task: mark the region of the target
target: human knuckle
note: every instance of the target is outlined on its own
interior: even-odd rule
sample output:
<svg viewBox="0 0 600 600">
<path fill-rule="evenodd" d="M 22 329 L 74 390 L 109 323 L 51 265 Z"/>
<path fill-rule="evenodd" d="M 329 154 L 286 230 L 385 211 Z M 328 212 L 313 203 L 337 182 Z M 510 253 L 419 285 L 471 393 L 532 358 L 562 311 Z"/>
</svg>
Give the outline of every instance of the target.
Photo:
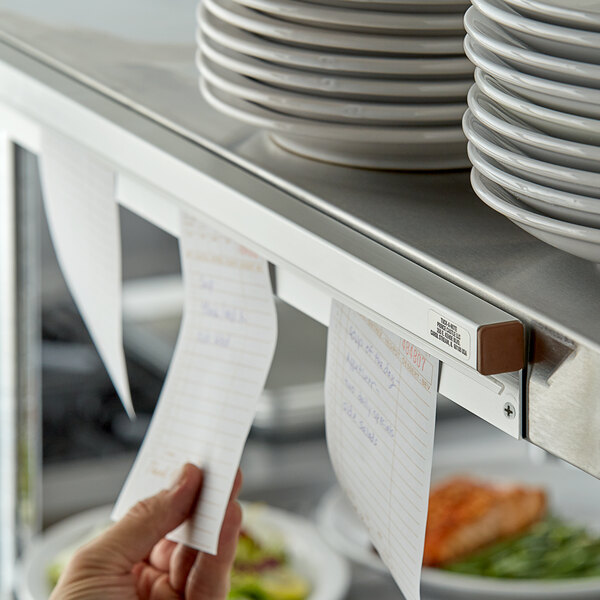
<svg viewBox="0 0 600 600">
<path fill-rule="evenodd" d="M 163 573 L 156 578 L 153 583 L 152 588 L 152 592 L 157 592 L 164 589 L 165 587 L 169 588 L 169 576 L 167 573 Z"/>
</svg>

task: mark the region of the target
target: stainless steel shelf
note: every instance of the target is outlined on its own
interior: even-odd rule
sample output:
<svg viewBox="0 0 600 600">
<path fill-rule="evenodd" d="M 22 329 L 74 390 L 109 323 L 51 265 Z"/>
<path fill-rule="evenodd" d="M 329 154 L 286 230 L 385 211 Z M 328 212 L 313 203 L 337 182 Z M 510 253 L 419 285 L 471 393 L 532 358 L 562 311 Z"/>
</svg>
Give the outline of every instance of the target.
<svg viewBox="0 0 600 600">
<path fill-rule="evenodd" d="M 129 19 L 117 1 L 102 3 L 93 15 L 71 11 L 66 0 L 52 3 L 52 10 L 6 2 L 0 5 L 0 113 L 0 129 L 6 129 L 13 140 L 38 152 L 40 130 L 51 126 L 93 150 L 117 169 L 119 201 L 167 230 L 177 234 L 179 208 L 184 207 L 268 257 L 278 268 L 278 294 L 326 323 L 329 298 L 338 297 L 440 356 L 444 363 L 439 391 L 517 437 L 520 433 L 519 419 L 509 424 L 500 411 L 507 399 L 527 401 L 523 418 L 529 440 L 599 476 L 600 445 L 593 436 L 600 425 L 598 368 L 600 364 L 600 273 L 597 266 L 555 250 L 534 239 L 479 202 L 470 189 L 467 172 L 437 173 L 388 173 L 348 169 L 311 161 L 283 152 L 260 131 L 238 124 L 209 108 L 197 91 L 193 37 L 195 0 L 173 4 L 164 0 L 151 3 L 154 19 Z M 521 387 L 517 374 L 482 377 L 473 364 L 439 348 L 426 334 L 419 305 L 440 305 L 475 326 L 515 316 L 527 325 L 530 343 L 529 386 Z"/>
</svg>

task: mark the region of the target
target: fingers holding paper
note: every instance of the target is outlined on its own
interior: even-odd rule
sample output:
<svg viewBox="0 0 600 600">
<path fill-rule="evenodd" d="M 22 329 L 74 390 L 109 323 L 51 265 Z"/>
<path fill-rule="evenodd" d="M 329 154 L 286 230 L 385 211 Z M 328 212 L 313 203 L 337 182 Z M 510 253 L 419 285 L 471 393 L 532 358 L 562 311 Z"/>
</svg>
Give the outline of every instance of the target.
<svg viewBox="0 0 600 600">
<path fill-rule="evenodd" d="M 65 571 L 53 593 L 52 599 L 69 600 L 122 599 L 160 600 L 188 598 L 196 600 L 225 600 L 229 589 L 229 578 L 241 525 L 241 508 L 237 501 L 242 474 L 238 471 L 226 511 L 216 556 L 207 555 L 186 546 L 167 540 L 164 536 L 193 514 L 200 494 L 203 478 L 203 472 L 192 464 L 186 464 L 179 478 L 172 487 L 136 504 L 121 520 L 99 537 L 77 552 Z"/>
<path fill-rule="evenodd" d="M 238 469 L 225 515 L 219 541 L 218 552 L 214 556 L 197 551 L 183 544 L 178 544 L 171 557 L 171 573 L 173 577 L 171 583 L 174 589 L 181 593 L 185 592 L 187 598 L 225 598 L 229 589 L 229 577 L 235 555 L 241 525 L 242 511 L 237 499 L 242 485 L 242 472 Z"/>
</svg>

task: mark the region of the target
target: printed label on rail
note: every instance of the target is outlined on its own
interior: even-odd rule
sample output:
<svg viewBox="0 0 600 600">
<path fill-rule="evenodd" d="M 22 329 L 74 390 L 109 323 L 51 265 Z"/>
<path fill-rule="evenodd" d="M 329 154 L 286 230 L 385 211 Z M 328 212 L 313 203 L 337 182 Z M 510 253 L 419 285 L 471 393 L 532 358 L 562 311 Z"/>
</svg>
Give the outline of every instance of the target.
<svg viewBox="0 0 600 600">
<path fill-rule="evenodd" d="M 469 359 L 470 355 L 470 335 L 468 331 L 450 319 L 430 309 L 428 321 L 429 336 L 439 343 L 435 344 L 453 355 L 457 356 L 462 359 Z"/>
</svg>

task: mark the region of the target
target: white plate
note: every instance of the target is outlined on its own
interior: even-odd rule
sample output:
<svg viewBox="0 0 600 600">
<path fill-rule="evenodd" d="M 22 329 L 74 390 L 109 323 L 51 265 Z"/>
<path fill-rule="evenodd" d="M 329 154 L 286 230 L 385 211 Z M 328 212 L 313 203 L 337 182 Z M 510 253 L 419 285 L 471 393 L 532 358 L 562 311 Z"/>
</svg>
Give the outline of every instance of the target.
<svg viewBox="0 0 600 600">
<path fill-rule="evenodd" d="M 203 34 L 225 47 L 240 53 L 278 64 L 304 69 L 322 72 L 324 76 L 346 74 L 358 74 L 363 77 L 371 77 L 380 79 L 384 77 L 402 81 L 406 79 L 426 81 L 430 79 L 435 81 L 449 79 L 470 77 L 474 68 L 466 57 L 446 57 L 412 58 L 380 57 L 328 52 L 319 50 L 289 46 L 254 35 L 230 25 L 204 10 L 200 9 L 198 13 L 199 27 Z"/>
<path fill-rule="evenodd" d="M 244 505 L 244 509 L 251 517 L 252 527 L 259 529 L 266 528 L 281 537 L 289 556 L 293 569 L 311 582 L 312 590 L 307 600 L 343 600 L 350 584 L 350 572 L 347 563 L 324 542 L 315 527 L 308 520 L 284 511 L 264 505 L 255 507 Z M 21 583 L 19 587 L 19 600 L 47 600 L 50 591 L 47 580 L 47 568 L 57 554 L 84 539 L 96 528 L 108 521 L 113 506 L 106 506 L 73 516 L 50 528 L 32 544 L 32 548 L 24 560 Z"/>
<path fill-rule="evenodd" d="M 600 145 L 600 120 L 583 117 L 564 112 L 560 112 L 531 102 L 510 91 L 488 74 L 477 68 L 475 74 L 475 80 L 478 88 L 487 96 L 495 101 L 530 125 L 548 134 L 565 139 L 593 145 Z"/>
<path fill-rule="evenodd" d="M 468 97 L 469 108 L 477 120 L 490 130 L 507 139 L 529 156 L 550 163 L 600 173 L 600 146 L 578 143 L 547 135 L 529 126 L 513 116 L 502 106 L 489 99 L 474 85 L 469 92 Z"/>
<path fill-rule="evenodd" d="M 529 46 L 508 33 L 500 26 L 481 13 L 474 6 L 465 14 L 465 27 L 470 36 L 489 51 L 503 59 L 507 64 L 521 71 L 532 75 L 557 81 L 585 87 L 600 87 L 600 66 L 588 63 L 559 58 L 531 50 Z"/>
<path fill-rule="evenodd" d="M 89 510 L 70 517 L 49 528 L 39 537 L 33 541 L 23 560 L 19 583 L 17 587 L 19 600 L 47 600 L 51 592 L 47 576 L 47 571 L 57 555 L 88 540 L 99 528 L 110 524 L 111 505 Z"/>
<path fill-rule="evenodd" d="M 469 474 L 486 479 L 514 481 L 532 485 L 541 485 L 549 492 L 552 511 L 568 520 L 574 519 L 598 533 L 600 525 L 600 482 L 592 477 L 558 462 L 531 464 L 528 459 L 526 443 L 492 443 L 487 442 L 466 443 L 463 448 L 456 448 L 433 459 L 432 482 L 456 474 Z M 546 600 L 570 600 L 597 599 L 600 594 L 600 577 L 589 580 L 571 580 L 563 582 L 515 581 L 461 575 L 426 567 L 422 572 L 421 587 L 423 597 L 467 600 Z M 372 551 L 367 532 L 340 489 L 336 486 L 326 494 L 319 505 L 316 516 L 319 528 L 324 538 L 341 553 L 358 563 L 382 571 L 387 570 L 377 555 Z"/>
<path fill-rule="evenodd" d="M 437 13 L 458 12 L 464 12 L 469 5 L 469 2 L 464 0 L 306 0 L 312 3 L 330 6 L 337 6 L 357 9 L 374 10 L 380 10 L 390 12 L 433 12 Z"/>
<path fill-rule="evenodd" d="M 480 174 L 477 169 L 473 169 L 471 177 L 472 186 L 477 195 L 489 206 L 505 216 L 527 232 L 548 244 L 569 253 L 600 264 L 600 229 L 587 227 L 544 216 L 529 210 L 513 196 L 505 190 Z M 596 599 L 600 594 L 600 590 L 596 590 Z M 581 490 L 577 490 L 578 497 Z"/>
<path fill-rule="evenodd" d="M 595 197 L 600 189 L 600 174 L 582 170 L 570 168 L 529 157 L 512 143 L 491 131 L 474 117 L 470 110 L 466 110 L 463 120 L 463 129 L 469 141 L 485 155 L 492 158 L 502 165 L 504 169 L 511 173 L 539 184 L 553 187 L 557 189 L 580 195 Z"/>
<path fill-rule="evenodd" d="M 359 100 L 398 102 L 436 101 L 443 100 L 450 102 L 464 99 L 472 83 L 472 79 L 439 81 L 397 80 L 367 78 L 332 75 L 326 75 L 275 64 L 231 50 L 198 31 L 196 39 L 200 51 L 213 62 L 229 70 L 281 88 L 318 95 Z"/>
<path fill-rule="evenodd" d="M 417 34 L 428 35 L 442 33 L 451 34 L 460 34 L 464 33 L 462 18 L 462 13 L 448 13 L 444 14 L 430 13 L 388 13 L 315 4 L 293 0 L 233 0 L 238 3 L 286 21 L 290 21 L 325 28 L 372 32 Z"/>
<path fill-rule="evenodd" d="M 387 568 L 373 547 L 367 530 L 360 518 L 356 513 L 344 492 L 336 485 L 329 490 L 320 501 L 315 514 L 316 522 L 322 537 L 336 550 L 341 554 L 354 562 L 381 572 L 388 572 Z"/>
<path fill-rule="evenodd" d="M 464 136 L 460 127 L 397 127 L 358 125 L 339 123 L 316 122 L 312 120 L 289 116 L 264 109 L 251 102 L 248 102 L 226 93 L 201 80 L 200 85 L 202 92 L 206 92 L 211 101 L 215 100 L 218 107 L 227 113 L 258 127 L 262 127 L 280 133 L 346 142 L 351 141 L 359 142 L 412 144 L 416 145 L 439 144 L 450 144 L 464 140 Z"/>
<path fill-rule="evenodd" d="M 466 55 L 477 67 L 500 81 L 511 91 L 536 103 L 559 111 L 592 118 L 600 119 L 600 90 L 558 82 L 523 73 L 510 66 L 476 42 L 468 33 L 464 45 Z"/>
<path fill-rule="evenodd" d="M 395 127 L 359 126 L 339 123 L 322 123 L 265 110 L 253 103 L 242 100 L 213 87 L 205 81 L 201 81 L 201 90 L 205 98 L 212 106 L 228 115 L 272 132 L 270 137 L 282 147 L 300 155 L 335 164 L 365 168 L 394 170 L 398 169 L 411 170 L 455 169 L 469 166 L 466 154 L 466 143 L 461 128 L 451 127 Z"/>
<path fill-rule="evenodd" d="M 482 174 L 516 196 L 519 200 L 538 211 L 560 220 L 591 227 L 600 228 L 600 199 L 572 194 L 537 184 L 515 176 L 502 170 L 493 160 L 486 157 L 475 148 L 472 144 L 468 144 L 468 154 L 472 163 L 477 169 Z"/>
<path fill-rule="evenodd" d="M 473 0 L 473 5 L 489 18 L 512 31 L 514 35 L 533 48 L 550 55 L 563 58 L 593 63 L 598 63 L 600 59 L 600 33 L 581 30 L 563 26 L 550 24 L 523 16 L 498 0 Z"/>
<path fill-rule="evenodd" d="M 310 94 L 283 90 L 235 73 L 221 67 L 198 53 L 197 64 L 201 75 L 214 87 L 236 97 L 256 103 L 264 108 L 280 112 L 287 115 L 328 122 L 345 123 L 360 125 L 375 125 L 404 126 L 437 124 L 450 125 L 459 125 L 467 104 L 461 103 L 448 104 L 440 103 L 400 104 L 373 102 L 364 102 L 315 96 Z"/>
<path fill-rule="evenodd" d="M 597 0 L 504 0 L 511 5 L 520 13 L 541 21 L 558 25 L 563 25 L 600 32 L 600 5 Z"/>
<path fill-rule="evenodd" d="M 333 140 L 320 140 L 317 144 L 313 139 L 302 136 L 284 135 L 273 133 L 270 138 L 282 148 L 300 156 L 336 165 L 377 170 L 432 171 L 464 169 L 469 166 L 465 141 L 454 142 L 446 144 L 436 142 L 420 146 L 413 142 L 388 144 L 375 142 L 371 143 L 356 142 L 350 147 L 344 147 Z"/>
<path fill-rule="evenodd" d="M 205 0 L 204 5 L 207 10 L 218 18 L 241 29 L 279 41 L 284 45 L 294 44 L 305 47 L 322 48 L 332 48 L 351 51 L 355 53 L 359 51 L 375 54 L 420 55 L 462 55 L 462 35 L 425 37 L 421 36 L 387 35 L 376 33 L 348 32 L 292 23 L 268 16 L 235 3 L 231 0 Z"/>
</svg>

